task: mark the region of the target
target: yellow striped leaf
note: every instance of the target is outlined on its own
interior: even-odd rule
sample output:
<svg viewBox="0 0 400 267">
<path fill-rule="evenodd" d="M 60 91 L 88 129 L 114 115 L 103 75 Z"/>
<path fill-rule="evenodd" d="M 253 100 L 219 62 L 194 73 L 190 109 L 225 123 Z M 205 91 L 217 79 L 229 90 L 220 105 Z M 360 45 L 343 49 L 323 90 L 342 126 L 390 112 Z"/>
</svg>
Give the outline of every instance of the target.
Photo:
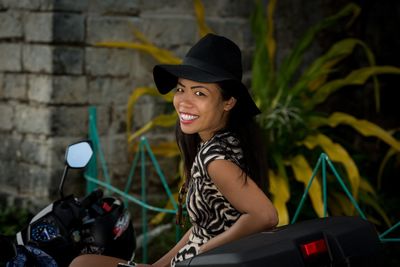
<svg viewBox="0 0 400 267">
<path fill-rule="evenodd" d="M 146 87 L 139 87 L 134 90 L 129 97 L 127 107 L 126 119 L 126 123 L 127 127 L 126 126 L 127 133 L 127 137 L 131 135 L 132 124 L 133 118 L 134 111 L 133 113 L 134 106 L 140 96 L 147 94 L 151 95 L 155 95 L 158 91 L 154 88 Z"/>
<path fill-rule="evenodd" d="M 298 155 L 293 158 L 290 161 L 296 180 L 303 183 L 306 188 L 312 176 L 312 170 L 308 163 L 303 155 Z M 315 177 L 308 193 L 310 197 L 312 205 L 315 211 L 319 217 L 323 217 L 323 204 L 320 181 Z"/>
<path fill-rule="evenodd" d="M 150 144 L 150 146 L 154 155 L 159 156 L 168 157 L 172 157 L 179 156 L 180 152 L 178 147 L 175 141 L 164 141 L 166 142 L 161 142 L 155 145 L 156 144 Z M 138 152 L 139 147 L 138 142 L 136 142 L 130 147 L 133 152 Z"/>
<path fill-rule="evenodd" d="M 180 152 L 178 147 L 175 141 L 170 141 L 168 142 L 162 142 L 156 145 L 151 145 L 152 150 L 154 154 L 158 156 L 169 157 L 175 157 L 180 155 Z"/>
<path fill-rule="evenodd" d="M 346 39 L 339 41 L 332 45 L 328 52 L 321 56 L 317 58 L 307 70 L 306 70 L 304 75 L 300 78 L 298 83 L 294 86 L 293 91 L 296 92 L 296 87 L 303 87 L 306 82 L 310 91 L 314 91 L 324 84 L 329 73 L 333 72 L 333 67 L 342 60 L 348 56 L 353 53 L 355 47 L 358 45 L 362 47 L 368 59 L 370 66 L 375 66 L 375 60 L 374 56 L 372 52 L 364 42 L 358 39 L 352 38 L 346 38 Z"/>
<path fill-rule="evenodd" d="M 152 44 L 145 44 L 134 42 L 118 42 L 114 41 L 116 42 L 102 42 L 95 44 L 98 46 L 116 48 L 124 48 L 138 50 L 147 53 L 157 60 L 159 62 L 163 64 L 180 64 L 182 60 L 179 58 L 175 56 L 168 50 L 160 48 Z"/>
<path fill-rule="evenodd" d="M 332 46 L 325 54 L 317 58 L 313 63 L 308 69 L 306 73 L 310 74 L 311 73 L 319 72 L 321 67 L 325 65 L 326 63 L 336 59 L 342 59 L 352 53 L 354 49 L 357 44 L 360 44 L 361 41 L 357 39 L 351 38 L 347 38 L 334 43 Z M 329 64 L 328 63 L 329 69 L 335 65 Z"/>
<path fill-rule="evenodd" d="M 151 44 L 151 43 L 145 36 L 142 32 L 136 29 L 137 28 L 133 26 L 133 34 L 135 35 L 136 39 L 138 39 L 141 43 L 146 44 Z"/>
<path fill-rule="evenodd" d="M 269 190 L 273 196 L 272 201 L 274 205 L 278 212 L 279 220 L 279 225 L 287 225 L 289 222 L 289 215 L 288 210 L 286 204 L 290 198 L 289 186 L 287 180 L 283 177 L 277 175 L 271 170 L 269 170 L 270 187 Z"/>
<path fill-rule="evenodd" d="M 141 136 L 146 132 L 157 126 L 162 127 L 171 127 L 175 125 L 177 119 L 177 115 L 175 111 L 171 112 L 173 113 L 167 114 L 162 114 L 156 117 L 150 121 L 141 128 L 129 136 L 128 141 L 129 143 Z"/>
<path fill-rule="evenodd" d="M 348 114 L 339 112 L 335 112 L 328 118 L 316 117 L 312 119 L 310 123 L 315 127 L 326 126 L 335 127 L 340 124 L 344 124 L 352 127 L 361 134 L 365 136 L 371 136 L 379 138 L 381 140 L 398 151 L 400 151 L 400 142 L 394 138 L 391 134 L 383 129 L 379 126 L 367 120 L 360 119 L 360 120 Z"/>
<path fill-rule="evenodd" d="M 374 196 L 376 196 L 376 193 L 374 188 L 373 187 L 366 179 L 362 178 L 361 177 L 360 184 L 360 191 L 363 191 L 370 194 Z"/>
<path fill-rule="evenodd" d="M 197 23 L 200 35 L 202 37 L 209 33 L 211 33 L 213 32 L 208 26 L 205 21 L 205 13 L 203 4 L 201 0 L 194 0 L 194 7 Z"/>
<path fill-rule="evenodd" d="M 352 71 L 349 75 L 342 79 L 337 79 L 329 82 L 318 89 L 312 97 L 310 101 L 305 102 L 304 105 L 310 108 L 325 101 L 328 96 L 339 89 L 346 86 L 353 85 L 362 85 L 372 76 L 380 74 L 400 74 L 400 68 L 395 67 L 391 66 L 374 66 L 370 67 L 366 67 L 362 68 Z"/>
<path fill-rule="evenodd" d="M 345 169 L 352 188 L 353 197 L 357 198 L 360 184 L 360 177 L 358 169 L 355 163 L 346 150 L 339 144 L 333 142 L 330 138 L 325 135 L 321 134 L 316 134 L 314 135 L 310 135 L 306 137 L 307 138 L 300 143 L 304 145 L 309 149 L 313 149 L 318 146 L 319 146 L 325 151 L 328 156 L 332 161 L 339 162 L 343 165 Z"/>
<path fill-rule="evenodd" d="M 168 102 L 172 102 L 174 94 L 173 92 L 163 95 L 160 94 L 156 88 L 152 87 L 136 87 L 133 92 L 130 96 L 128 101 L 128 105 L 134 105 L 140 97 L 144 95 L 148 95 L 160 97 L 167 101 Z"/>
<path fill-rule="evenodd" d="M 173 93 L 170 93 L 165 95 L 161 95 L 158 91 L 157 89 L 150 87 L 137 87 L 139 88 L 135 88 L 133 92 L 129 97 L 127 106 L 126 121 L 127 136 L 129 136 L 133 133 L 131 133 L 132 125 L 134 110 L 134 106 L 140 97 L 144 95 L 149 95 L 154 96 L 161 97 L 168 102 L 172 102 L 173 97 Z"/>
<path fill-rule="evenodd" d="M 164 212 L 159 212 L 150 220 L 150 224 L 153 225 L 157 225 L 161 223 L 164 219 L 166 215 L 166 213 Z M 167 204 L 162 208 L 167 209 L 172 209 L 174 208 L 172 203 L 171 200 L 168 200 Z M 178 193 L 174 193 L 173 196 L 173 197 L 177 202 L 178 197 Z"/>
</svg>

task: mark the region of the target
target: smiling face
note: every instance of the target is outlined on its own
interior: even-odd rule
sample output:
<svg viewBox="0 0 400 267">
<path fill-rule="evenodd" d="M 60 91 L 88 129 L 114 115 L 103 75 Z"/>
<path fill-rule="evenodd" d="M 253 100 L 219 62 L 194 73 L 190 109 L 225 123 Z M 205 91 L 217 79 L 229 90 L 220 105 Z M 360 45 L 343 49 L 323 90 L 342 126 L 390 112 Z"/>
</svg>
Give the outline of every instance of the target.
<svg viewBox="0 0 400 267">
<path fill-rule="evenodd" d="M 229 112 L 234 106 L 236 102 L 236 99 L 232 97 L 227 100 L 223 99 L 219 86 L 215 83 L 202 83 L 180 78 L 178 81 L 176 92 L 174 96 L 173 103 L 179 117 L 182 132 L 186 134 L 191 134 L 198 133 L 203 142 L 209 140 L 216 132 L 224 127 L 227 121 Z"/>
</svg>

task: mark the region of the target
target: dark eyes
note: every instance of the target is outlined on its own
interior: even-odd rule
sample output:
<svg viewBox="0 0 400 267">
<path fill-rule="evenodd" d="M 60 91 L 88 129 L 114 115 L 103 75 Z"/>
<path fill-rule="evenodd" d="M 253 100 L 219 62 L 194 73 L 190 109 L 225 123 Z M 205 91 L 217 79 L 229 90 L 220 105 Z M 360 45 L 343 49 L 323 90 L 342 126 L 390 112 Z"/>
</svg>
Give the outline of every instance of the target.
<svg viewBox="0 0 400 267">
<path fill-rule="evenodd" d="M 196 90 L 195 95 L 200 96 L 205 96 L 205 94 L 199 91 L 197 91 Z"/>
<path fill-rule="evenodd" d="M 205 96 L 207 95 L 202 92 L 197 90 L 194 90 L 193 93 L 197 96 Z M 180 87 L 177 87 L 175 90 L 176 93 L 180 93 L 184 92 L 184 89 Z"/>
</svg>

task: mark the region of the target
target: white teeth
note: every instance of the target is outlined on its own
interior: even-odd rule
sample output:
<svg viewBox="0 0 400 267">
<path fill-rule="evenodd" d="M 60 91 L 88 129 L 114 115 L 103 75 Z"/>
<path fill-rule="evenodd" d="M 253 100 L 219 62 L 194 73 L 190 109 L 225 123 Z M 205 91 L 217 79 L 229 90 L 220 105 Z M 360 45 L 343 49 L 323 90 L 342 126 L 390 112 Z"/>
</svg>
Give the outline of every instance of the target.
<svg viewBox="0 0 400 267">
<path fill-rule="evenodd" d="M 186 114 L 180 114 L 181 121 L 182 120 L 188 121 L 193 120 L 197 118 L 198 118 L 198 116 Z"/>
</svg>

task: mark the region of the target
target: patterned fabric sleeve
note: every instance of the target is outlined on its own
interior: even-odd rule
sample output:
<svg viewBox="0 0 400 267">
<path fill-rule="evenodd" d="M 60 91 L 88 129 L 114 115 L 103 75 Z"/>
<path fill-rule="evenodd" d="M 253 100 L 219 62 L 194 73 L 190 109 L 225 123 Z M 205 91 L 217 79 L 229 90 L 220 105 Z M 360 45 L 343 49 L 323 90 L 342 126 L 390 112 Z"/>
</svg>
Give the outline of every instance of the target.
<svg viewBox="0 0 400 267">
<path fill-rule="evenodd" d="M 216 136 L 214 140 L 208 144 L 205 145 L 203 149 L 200 150 L 200 158 L 203 165 L 204 170 L 207 170 L 208 165 L 215 160 L 228 160 L 232 162 L 241 167 L 240 162 L 242 158 L 242 150 L 240 146 L 239 142 L 234 136 L 226 134 L 220 135 L 221 136 Z"/>
</svg>

